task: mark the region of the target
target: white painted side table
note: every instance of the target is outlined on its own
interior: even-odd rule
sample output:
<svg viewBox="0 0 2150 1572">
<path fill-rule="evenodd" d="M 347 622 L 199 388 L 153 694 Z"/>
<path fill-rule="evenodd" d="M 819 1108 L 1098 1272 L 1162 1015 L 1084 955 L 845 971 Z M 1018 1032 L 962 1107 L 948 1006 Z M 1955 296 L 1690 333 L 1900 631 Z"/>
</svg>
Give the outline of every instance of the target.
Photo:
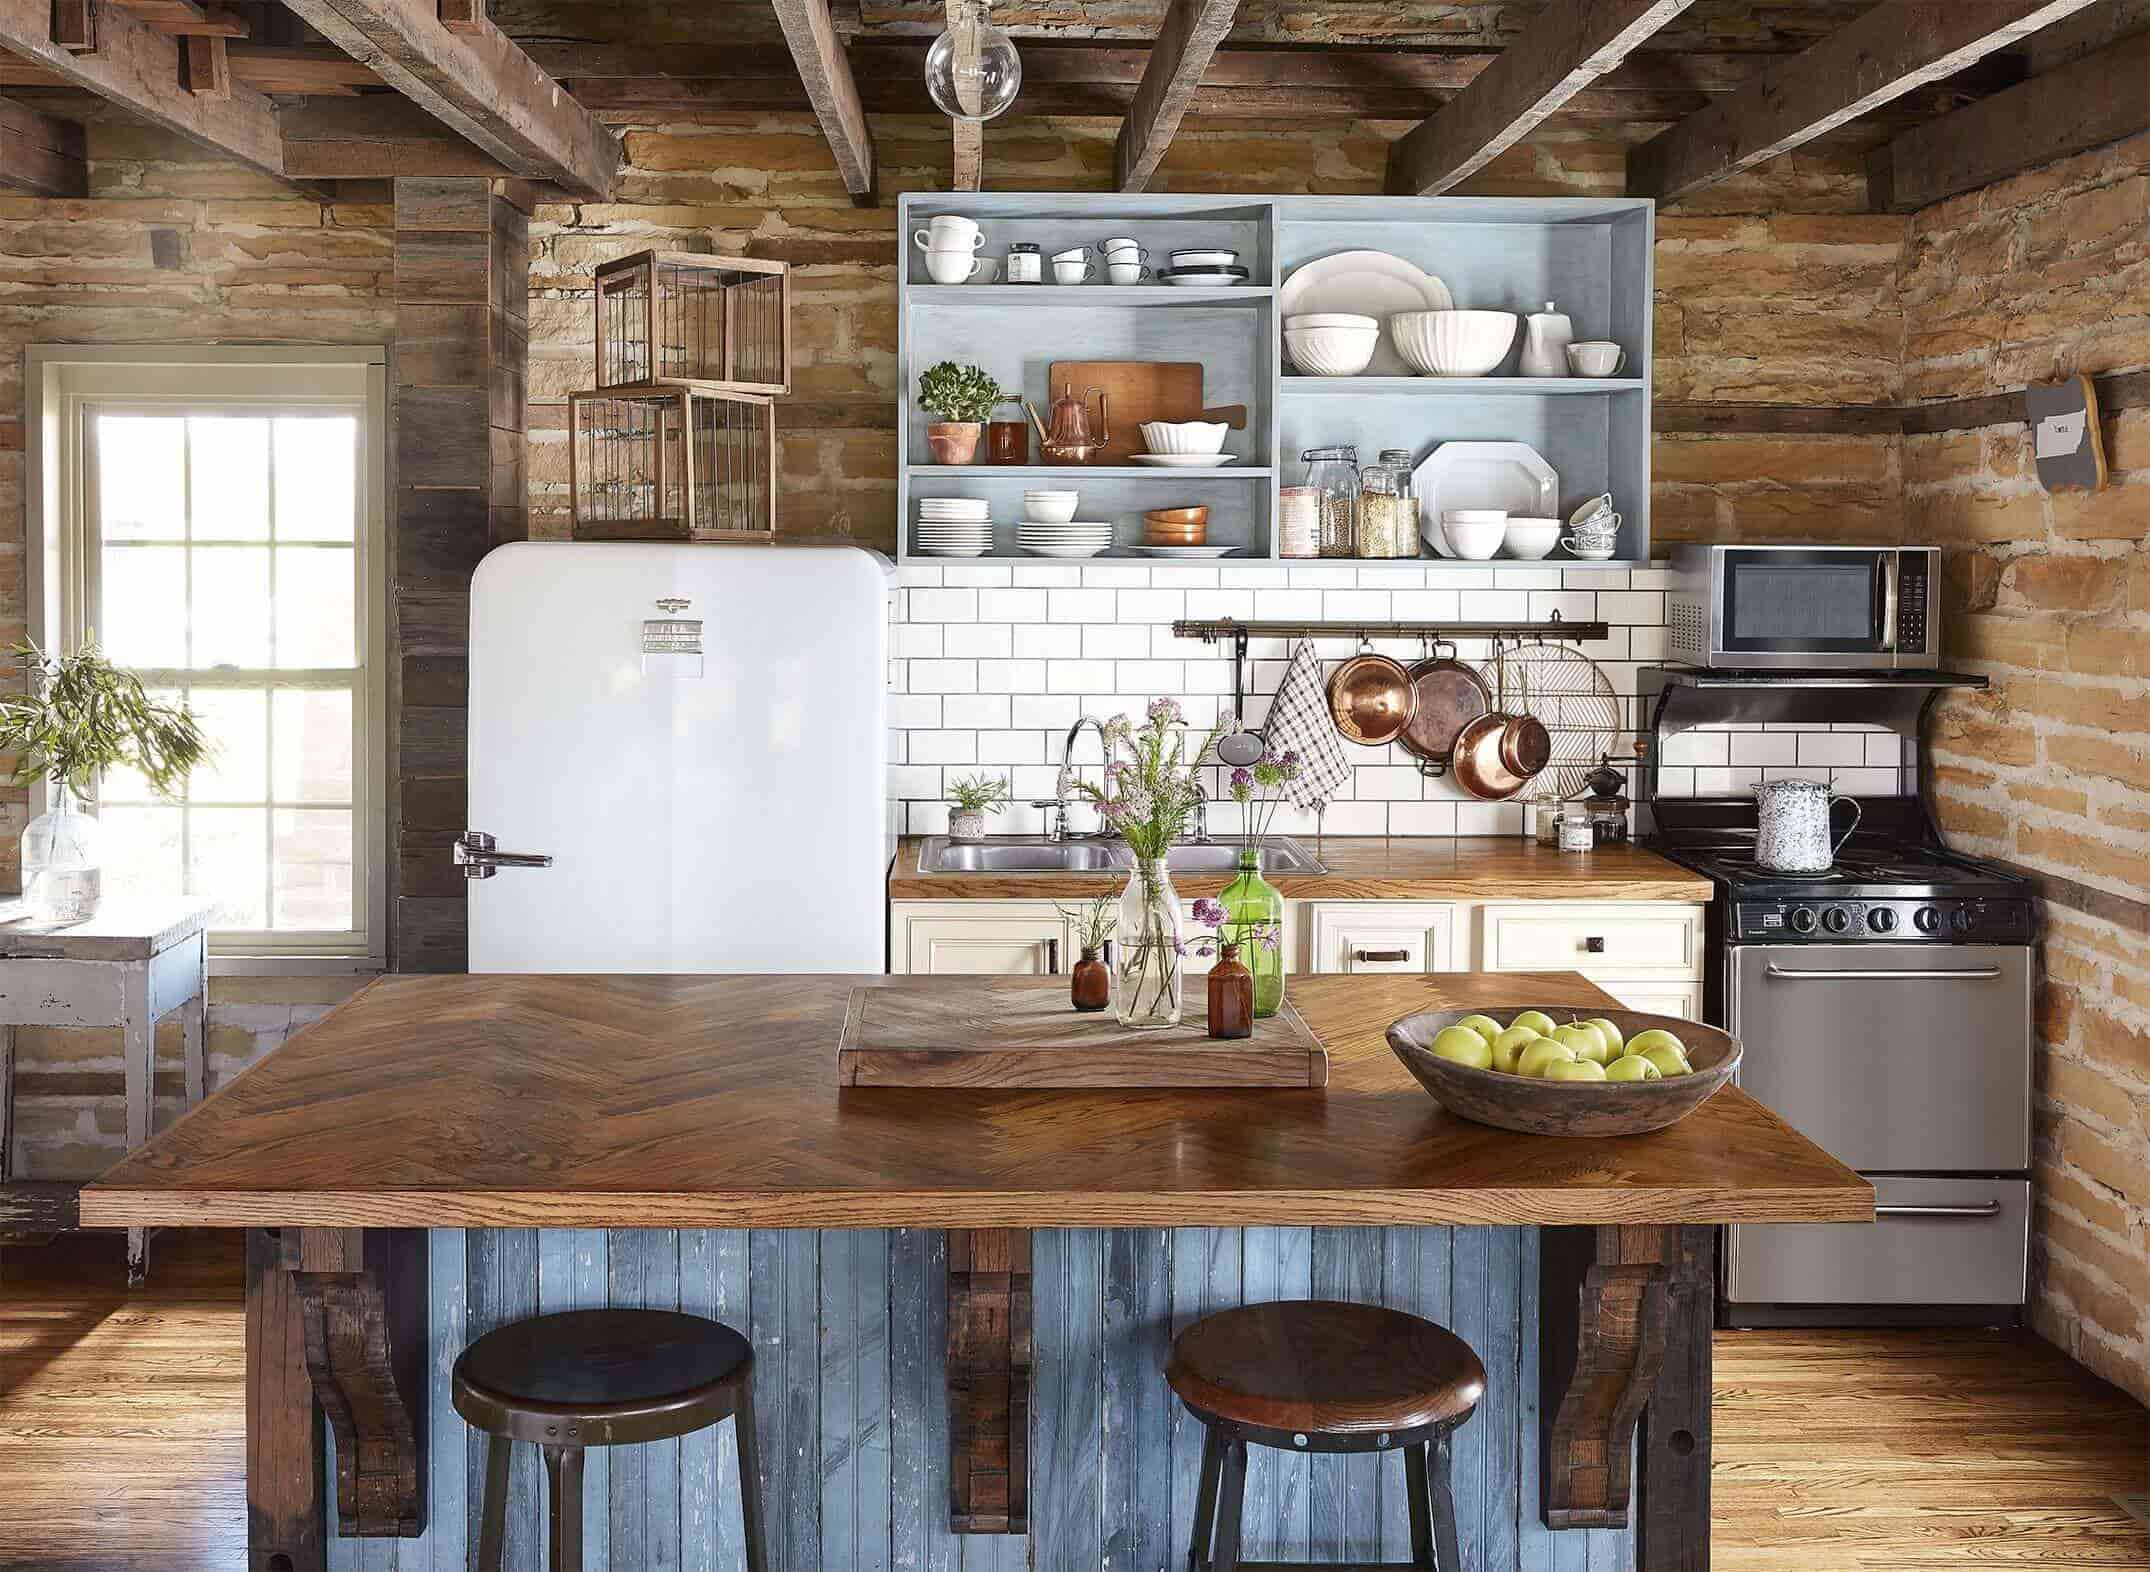
<svg viewBox="0 0 2150 1572">
<path fill-rule="evenodd" d="M 147 1142 L 152 1127 L 156 1021 L 174 1010 L 183 1010 L 184 1088 L 190 1108 L 204 1097 L 206 1077 L 206 936 L 213 905 L 203 898 L 107 898 L 88 922 L 62 926 L 30 918 L 21 901 L 0 903 L 0 1183 L 9 1178 L 13 1137 L 14 1036 L 16 1027 L 90 1028 L 121 1027 L 124 1057 L 128 1149 Z M 127 1242 L 129 1283 L 138 1285 L 146 1275 L 146 1229 L 129 1228 Z"/>
</svg>

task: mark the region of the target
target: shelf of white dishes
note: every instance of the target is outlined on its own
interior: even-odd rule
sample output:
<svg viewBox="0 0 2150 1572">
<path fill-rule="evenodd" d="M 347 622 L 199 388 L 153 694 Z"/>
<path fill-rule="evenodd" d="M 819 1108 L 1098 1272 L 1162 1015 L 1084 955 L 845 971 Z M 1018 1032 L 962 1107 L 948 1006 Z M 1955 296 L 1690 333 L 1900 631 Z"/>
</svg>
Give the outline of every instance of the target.
<svg viewBox="0 0 2150 1572">
<path fill-rule="evenodd" d="M 1417 396 L 1471 395 L 1594 396 L 1643 390 L 1646 384 L 1638 378 L 1573 378 L 1388 376 L 1332 377 L 1286 374 L 1279 383 L 1284 397 L 1367 396 L 1399 394 Z"/>
<path fill-rule="evenodd" d="M 999 284 L 909 285 L 905 295 L 914 306 L 943 307 L 1018 302 L 1031 305 L 1036 303 L 1165 307 L 1212 306 L 1223 304 L 1259 305 L 1276 293 L 1270 286 L 1182 287 L 1167 285 L 1113 285 L 1102 281 L 1078 285 L 1040 284 Z"/>
<path fill-rule="evenodd" d="M 1030 476 L 1060 478 L 1130 478 L 1180 481 L 1190 479 L 1267 479 L 1276 473 L 1271 467 L 1242 465 L 1216 466 L 1025 465 L 947 465 L 911 464 L 906 470 L 913 483 L 938 477 Z"/>
</svg>

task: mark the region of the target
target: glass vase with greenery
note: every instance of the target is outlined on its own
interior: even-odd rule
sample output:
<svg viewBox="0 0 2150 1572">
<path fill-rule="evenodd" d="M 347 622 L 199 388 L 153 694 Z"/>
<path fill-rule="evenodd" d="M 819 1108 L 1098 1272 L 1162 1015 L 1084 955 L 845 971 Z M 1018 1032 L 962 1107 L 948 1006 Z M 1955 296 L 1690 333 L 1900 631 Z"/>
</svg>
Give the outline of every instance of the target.
<svg viewBox="0 0 2150 1572">
<path fill-rule="evenodd" d="M 91 638 L 73 654 L 54 658 L 27 642 L 11 649 L 27 673 L 26 692 L 0 699 L 0 751 L 14 755 L 14 783 L 44 778 L 52 789 L 48 808 L 26 827 L 20 845 L 24 894 L 34 914 L 48 921 L 83 922 L 95 913 L 101 896 L 102 867 L 96 819 L 80 810 L 79 803 L 106 770 L 132 767 L 158 796 L 173 796 L 209 750 L 195 719 L 185 707 L 152 700 L 137 678 L 109 662 Z"/>
<path fill-rule="evenodd" d="M 975 842 L 984 839 L 986 816 L 998 812 L 1010 802 L 1011 793 L 1008 778 L 978 775 L 954 780 L 949 783 L 949 835 L 954 841 Z"/>
</svg>

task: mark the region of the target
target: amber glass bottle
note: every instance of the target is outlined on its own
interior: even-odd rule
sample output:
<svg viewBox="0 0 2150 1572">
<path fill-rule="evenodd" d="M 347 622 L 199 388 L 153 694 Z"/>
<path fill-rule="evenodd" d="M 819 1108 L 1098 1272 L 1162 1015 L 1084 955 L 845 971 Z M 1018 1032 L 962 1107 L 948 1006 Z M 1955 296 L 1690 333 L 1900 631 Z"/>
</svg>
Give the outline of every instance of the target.
<svg viewBox="0 0 2150 1572">
<path fill-rule="evenodd" d="M 1221 944 L 1219 958 L 1207 977 L 1207 1004 L 1208 1036 L 1220 1039 L 1243 1039 L 1251 1036 L 1254 1016 L 1254 977 L 1240 960 L 1238 944 Z"/>
</svg>

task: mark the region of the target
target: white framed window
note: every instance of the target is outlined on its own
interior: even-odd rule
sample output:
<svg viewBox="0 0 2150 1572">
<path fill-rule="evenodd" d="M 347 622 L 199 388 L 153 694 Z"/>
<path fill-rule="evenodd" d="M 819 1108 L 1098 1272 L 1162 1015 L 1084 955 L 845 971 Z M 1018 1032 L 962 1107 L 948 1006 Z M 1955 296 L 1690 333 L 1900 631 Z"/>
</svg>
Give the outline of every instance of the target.
<svg viewBox="0 0 2150 1572">
<path fill-rule="evenodd" d="M 95 810 L 103 825 L 108 893 L 190 893 L 216 900 L 211 964 L 223 973 L 371 969 L 384 964 L 386 935 L 385 368 L 382 350 L 33 346 L 28 353 L 31 637 L 44 648 L 73 649 L 91 637 L 157 695 L 186 702 L 214 748 L 174 801 L 158 798 L 134 771 L 115 771 L 98 784 Z"/>
</svg>

